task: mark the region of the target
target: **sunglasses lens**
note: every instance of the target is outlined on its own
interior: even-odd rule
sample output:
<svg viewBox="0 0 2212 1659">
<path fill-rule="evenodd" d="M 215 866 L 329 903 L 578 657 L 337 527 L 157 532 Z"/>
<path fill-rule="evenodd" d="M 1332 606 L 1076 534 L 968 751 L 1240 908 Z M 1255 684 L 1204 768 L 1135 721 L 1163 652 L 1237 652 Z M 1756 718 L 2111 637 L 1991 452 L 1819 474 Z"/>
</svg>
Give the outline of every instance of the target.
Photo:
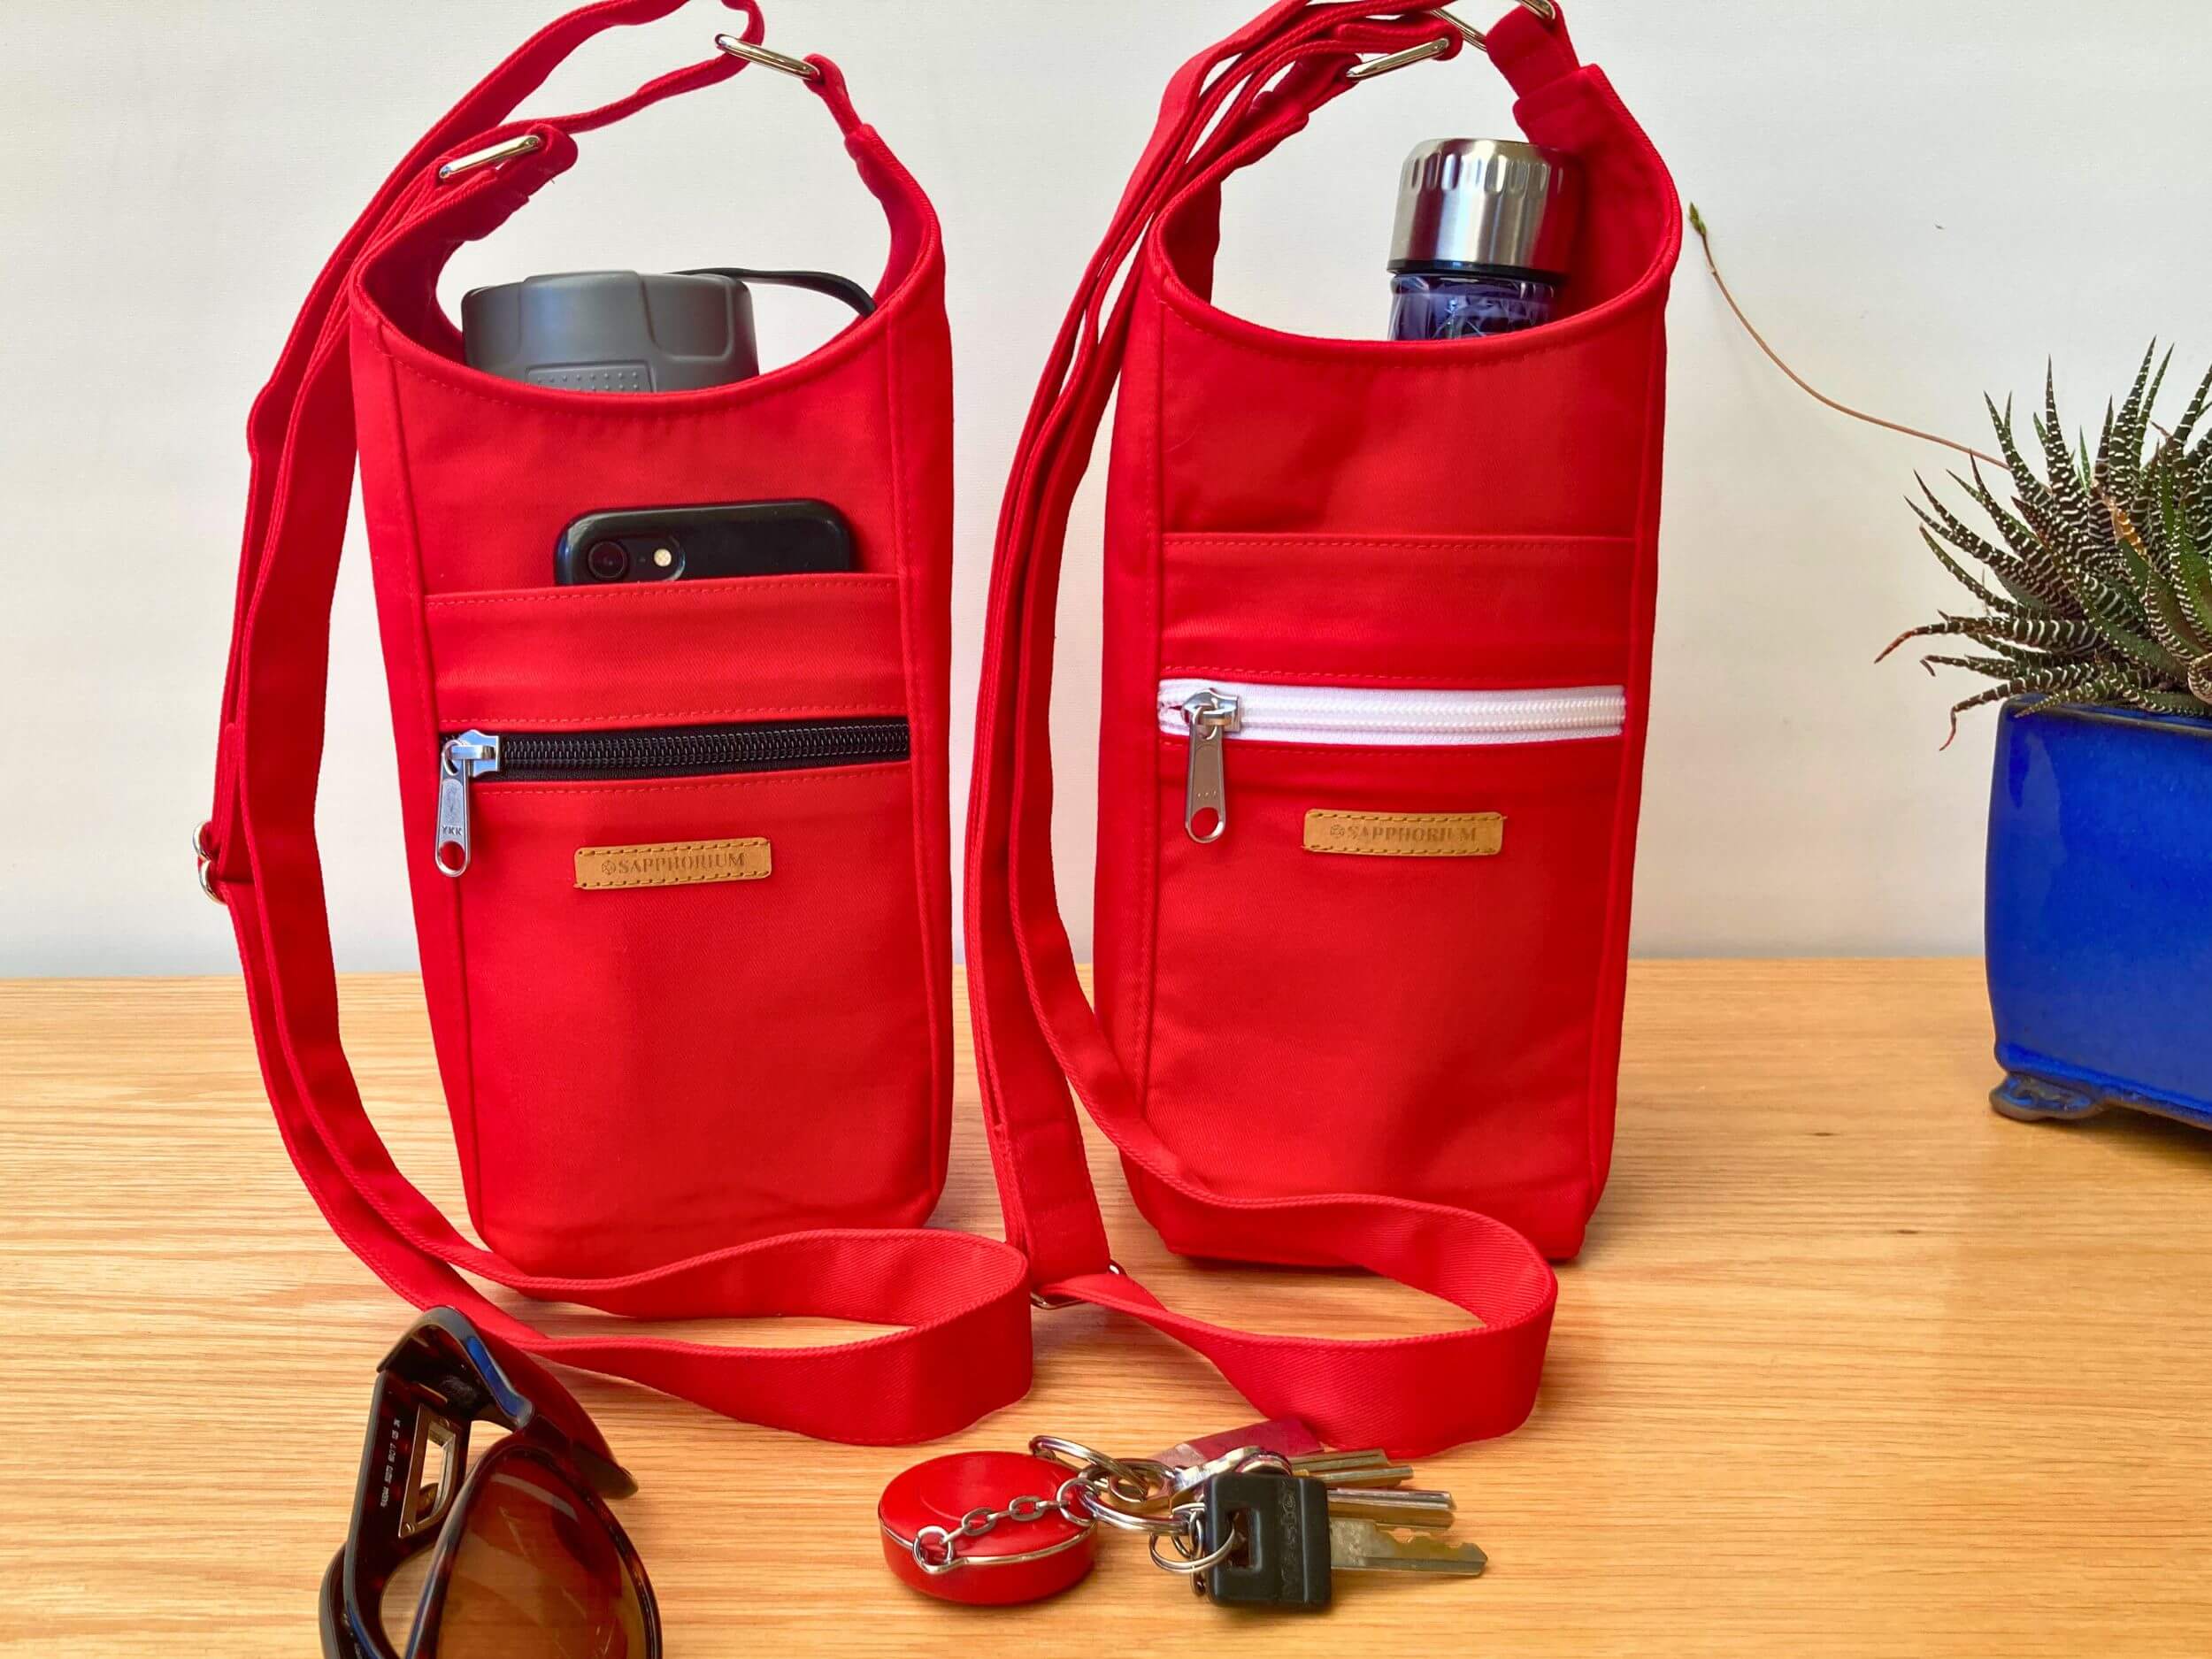
<svg viewBox="0 0 2212 1659">
<path fill-rule="evenodd" d="M 644 1614 L 639 1591 L 623 1551 L 581 1495 L 549 1467 L 526 1456 L 510 1458 L 491 1471 L 465 1517 L 439 1622 L 437 1659 L 649 1659 Z"/>
</svg>

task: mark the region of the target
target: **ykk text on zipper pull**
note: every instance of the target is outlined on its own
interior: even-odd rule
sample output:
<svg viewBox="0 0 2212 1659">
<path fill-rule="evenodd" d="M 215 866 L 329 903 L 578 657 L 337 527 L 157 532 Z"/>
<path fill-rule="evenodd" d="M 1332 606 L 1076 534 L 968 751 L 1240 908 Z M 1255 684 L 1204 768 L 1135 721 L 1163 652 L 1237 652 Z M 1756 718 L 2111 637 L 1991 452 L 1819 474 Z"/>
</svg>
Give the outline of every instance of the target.
<svg viewBox="0 0 2212 1659">
<path fill-rule="evenodd" d="M 442 873 L 457 878 L 466 871 L 471 857 L 469 786 L 473 777 L 499 771 L 501 738 L 472 729 L 447 741 L 442 748 L 434 861 Z"/>
</svg>

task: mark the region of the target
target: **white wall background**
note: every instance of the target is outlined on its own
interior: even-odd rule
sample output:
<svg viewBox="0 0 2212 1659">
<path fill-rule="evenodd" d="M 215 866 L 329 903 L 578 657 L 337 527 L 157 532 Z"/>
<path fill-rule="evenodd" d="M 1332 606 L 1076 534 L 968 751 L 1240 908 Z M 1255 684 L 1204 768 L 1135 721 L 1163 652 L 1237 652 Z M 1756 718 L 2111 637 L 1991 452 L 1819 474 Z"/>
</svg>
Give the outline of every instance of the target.
<svg viewBox="0 0 2212 1659">
<path fill-rule="evenodd" d="M 461 88 L 555 11 L 556 0 L 383 0 L 373 6 L 253 0 L 6 0 L 0 22 L 0 497 L 13 529 L 0 548 L 0 974 L 222 971 L 233 965 L 227 926 L 195 890 L 186 839 L 206 805 L 242 495 L 244 415 L 315 270 L 387 168 Z M 2032 392 L 2052 356 L 2076 421 L 2091 421 L 2154 333 L 2178 340 L 2192 368 L 2212 354 L 2203 173 L 2212 10 L 2193 0 L 1578 0 L 1573 20 L 1715 226 L 1732 278 L 1777 343 L 1839 396 L 1977 442 L 1983 390 Z M 1987 717 L 1940 755 L 1948 688 L 1874 652 L 1950 598 L 1900 498 L 1943 453 L 1842 422 L 1787 388 L 1726 319 L 1692 252 L 1678 283 L 1660 644 L 1636 939 L 1645 953 L 1880 953 L 1974 949 Z M 949 229 L 961 426 L 956 708 L 971 702 L 991 528 L 1010 444 L 1056 322 L 1179 61 L 1256 11 L 1260 0 L 769 0 L 772 42 L 838 58 L 863 107 L 933 194 Z M 550 269 L 721 262 L 878 270 L 884 237 L 818 107 L 793 83 L 757 71 L 586 141 L 585 160 L 499 236 L 457 262 L 452 288 Z M 1424 135 L 1510 131 L 1502 87 L 1473 56 L 1405 72 L 1343 102 L 1231 195 L 1222 296 L 1262 320 L 1320 334 L 1375 331 L 1394 165 Z M 395 787 L 365 561 L 357 539 L 341 587 L 323 819 L 331 898 L 345 966 L 412 963 Z M 1063 621 L 1063 893 L 1087 903 L 1095 540 L 1079 517 Z M 706 4 L 606 41 L 558 77 L 538 107 L 577 109 L 698 53 L 720 15 Z M 787 357 L 812 345 L 829 317 L 769 303 L 765 345 Z M 954 791 L 964 799 L 965 732 L 957 732 Z"/>
</svg>

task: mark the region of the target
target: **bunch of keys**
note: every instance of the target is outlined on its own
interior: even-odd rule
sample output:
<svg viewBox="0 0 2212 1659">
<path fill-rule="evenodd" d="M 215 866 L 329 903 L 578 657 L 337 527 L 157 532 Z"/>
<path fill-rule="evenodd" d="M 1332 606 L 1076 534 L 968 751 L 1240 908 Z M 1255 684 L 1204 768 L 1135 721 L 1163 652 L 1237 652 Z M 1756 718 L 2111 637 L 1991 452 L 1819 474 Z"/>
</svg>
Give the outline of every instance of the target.
<svg viewBox="0 0 2212 1659">
<path fill-rule="evenodd" d="M 1037 1436 L 1027 1453 L 958 1453 L 909 1469 L 887 1487 L 878 1509 L 886 1561 L 902 1581 L 939 1598 L 976 1606 L 1037 1601 L 1070 1587 L 1090 1571 L 1098 1527 L 1146 1536 L 1154 1564 L 1189 1579 L 1195 1593 L 1218 1605 L 1321 1610 L 1330 1605 L 1337 1571 L 1480 1575 L 1487 1558 L 1475 1544 L 1445 1538 L 1456 1509 L 1449 1493 L 1407 1486 L 1415 1471 L 1380 1451 L 1325 1452 L 1302 1425 L 1278 1421 L 1187 1445 L 1150 1459 L 1119 1459 L 1057 1436 Z"/>
</svg>

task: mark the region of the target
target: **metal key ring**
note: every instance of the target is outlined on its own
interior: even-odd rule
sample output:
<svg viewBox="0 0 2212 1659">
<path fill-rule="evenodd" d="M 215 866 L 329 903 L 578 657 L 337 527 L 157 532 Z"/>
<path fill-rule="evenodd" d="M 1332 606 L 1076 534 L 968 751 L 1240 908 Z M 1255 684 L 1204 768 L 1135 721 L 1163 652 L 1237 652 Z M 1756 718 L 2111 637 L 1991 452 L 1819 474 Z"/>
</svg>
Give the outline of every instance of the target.
<svg viewBox="0 0 2212 1659">
<path fill-rule="evenodd" d="M 1171 1561 L 1163 1557 L 1159 1551 L 1160 1538 L 1155 1536 L 1148 1548 L 1154 1564 L 1165 1571 L 1187 1576 L 1202 1573 L 1230 1557 L 1243 1543 L 1241 1524 L 1233 1526 L 1228 1538 L 1212 1550 Z"/>
<path fill-rule="evenodd" d="M 1096 1466 L 1079 1472 L 1073 1479 L 1087 1511 L 1124 1530 L 1157 1531 L 1157 1511 L 1181 1494 L 1175 1483 L 1175 1471 L 1164 1463 L 1154 1459 L 1122 1459 L 1122 1474 L 1113 1475 Z"/>
<path fill-rule="evenodd" d="M 1121 1469 L 1125 1475 L 1143 1483 L 1147 1489 L 1145 1498 L 1139 1500 L 1124 1497 L 1125 1501 L 1137 1502 L 1143 1508 L 1171 1494 L 1174 1489 L 1176 1471 L 1164 1463 L 1155 1459 L 1120 1459 Z"/>
<path fill-rule="evenodd" d="M 1179 1511 L 1165 1515 L 1124 1508 L 1102 1496 L 1093 1483 L 1099 1478 L 1093 1475 L 1076 1475 L 1063 1487 L 1063 1494 L 1071 1486 L 1081 1501 L 1084 1513 L 1116 1530 L 1160 1536 L 1173 1536 L 1187 1531 L 1187 1523 Z"/>
<path fill-rule="evenodd" d="M 1167 1494 L 1177 1497 L 1198 1489 L 1221 1475 L 1250 1471 L 1263 1471 L 1291 1475 L 1297 1473 L 1288 1458 L 1251 1445 L 1231 1449 L 1202 1463 L 1174 1468 L 1163 1467 Z"/>
<path fill-rule="evenodd" d="M 1047 1434 L 1033 1437 L 1029 1444 L 1030 1455 L 1070 1469 L 1079 1477 L 1095 1471 L 1107 1476 L 1116 1494 L 1125 1502 L 1141 1505 L 1152 1500 L 1154 1493 L 1145 1476 L 1130 1463 L 1064 1437 Z"/>
<path fill-rule="evenodd" d="M 1066 1437 L 1049 1434 L 1033 1436 L 1028 1448 L 1031 1455 L 1079 1471 L 1087 1467 L 1122 1467 L 1119 1461 Z"/>
</svg>

